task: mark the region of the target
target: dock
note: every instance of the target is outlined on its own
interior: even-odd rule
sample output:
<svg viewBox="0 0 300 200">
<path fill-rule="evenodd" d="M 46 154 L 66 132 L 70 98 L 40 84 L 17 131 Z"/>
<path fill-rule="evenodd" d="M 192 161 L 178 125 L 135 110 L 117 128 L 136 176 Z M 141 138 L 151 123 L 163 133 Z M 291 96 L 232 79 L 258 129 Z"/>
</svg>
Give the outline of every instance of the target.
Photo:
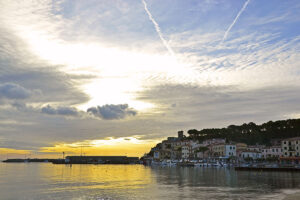
<svg viewBox="0 0 300 200">
<path fill-rule="evenodd" d="M 245 167 L 239 166 L 234 168 L 236 169 L 234 170 L 239 171 L 272 171 L 276 172 L 280 171 L 287 172 L 300 172 L 300 168 L 294 167 Z"/>
</svg>

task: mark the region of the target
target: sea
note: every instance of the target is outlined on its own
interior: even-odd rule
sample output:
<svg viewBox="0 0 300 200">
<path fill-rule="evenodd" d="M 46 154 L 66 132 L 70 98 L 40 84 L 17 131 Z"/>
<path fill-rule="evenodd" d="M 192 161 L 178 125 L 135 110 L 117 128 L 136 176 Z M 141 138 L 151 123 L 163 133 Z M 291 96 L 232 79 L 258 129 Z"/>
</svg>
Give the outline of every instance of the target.
<svg viewBox="0 0 300 200">
<path fill-rule="evenodd" d="M 185 199 L 200 199 L 207 200 L 214 199 L 218 200 L 235 199 L 239 200 L 246 199 L 276 200 L 282 199 L 289 200 L 293 199 L 300 200 L 300 173 L 294 172 L 267 172 L 235 171 L 234 169 L 218 168 L 182 167 L 170 167 L 134 165 L 67 165 L 47 163 L 0 163 L 0 200 L 38 200 L 42 199 L 51 200 L 59 199 L 86 200 L 111 200 L 118 199 L 147 200 L 164 199 L 168 200 Z"/>
</svg>

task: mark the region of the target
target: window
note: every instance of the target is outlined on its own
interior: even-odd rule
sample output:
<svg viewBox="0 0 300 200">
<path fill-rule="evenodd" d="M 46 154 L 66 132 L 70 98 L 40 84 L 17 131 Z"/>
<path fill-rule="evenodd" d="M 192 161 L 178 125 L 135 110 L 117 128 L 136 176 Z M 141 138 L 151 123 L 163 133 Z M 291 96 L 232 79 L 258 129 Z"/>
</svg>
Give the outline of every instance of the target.
<svg viewBox="0 0 300 200">
<path fill-rule="evenodd" d="M 285 144 L 286 144 L 286 141 L 282 142 Z"/>
<path fill-rule="evenodd" d="M 287 150 L 287 147 L 284 147 L 285 150 Z"/>
<path fill-rule="evenodd" d="M 273 152 L 275 152 L 273 148 L 272 151 Z"/>
</svg>

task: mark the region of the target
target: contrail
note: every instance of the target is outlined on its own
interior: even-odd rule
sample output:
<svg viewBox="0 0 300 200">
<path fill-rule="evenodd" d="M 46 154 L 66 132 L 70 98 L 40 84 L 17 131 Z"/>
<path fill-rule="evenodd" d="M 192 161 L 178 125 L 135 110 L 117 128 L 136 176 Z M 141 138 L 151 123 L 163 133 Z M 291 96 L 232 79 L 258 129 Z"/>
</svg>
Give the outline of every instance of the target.
<svg viewBox="0 0 300 200">
<path fill-rule="evenodd" d="M 237 15 L 234 20 L 226 31 L 224 35 L 223 39 L 221 43 L 224 42 L 225 39 L 227 38 L 228 34 L 238 19 L 243 12 L 246 8 L 248 4 L 250 1 L 251 0 L 247 0 L 244 4 L 242 8 Z"/>
<path fill-rule="evenodd" d="M 166 40 L 164 38 L 161 31 L 159 26 L 158 24 L 153 17 L 149 10 L 147 6 L 147 2 L 146 4 L 145 0 L 142 0 L 143 4 L 144 4 L 144 8 L 146 12 L 147 13 L 149 18 L 153 24 L 158 35 L 163 44 L 171 55 L 173 56 L 175 55 L 173 50 L 172 49 L 168 44 Z"/>
</svg>

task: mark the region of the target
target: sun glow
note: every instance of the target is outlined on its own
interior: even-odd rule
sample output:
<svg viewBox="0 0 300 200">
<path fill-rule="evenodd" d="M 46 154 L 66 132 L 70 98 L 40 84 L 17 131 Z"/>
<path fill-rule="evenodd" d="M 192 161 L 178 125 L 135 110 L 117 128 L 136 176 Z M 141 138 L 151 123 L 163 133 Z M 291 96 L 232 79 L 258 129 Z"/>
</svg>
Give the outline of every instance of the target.
<svg viewBox="0 0 300 200">
<path fill-rule="evenodd" d="M 77 86 L 90 96 L 90 101 L 80 105 L 75 105 L 80 109 L 84 110 L 92 106 L 108 104 L 122 104 L 126 103 L 130 106 L 140 111 L 146 111 L 157 106 L 148 102 L 137 100 L 137 92 L 143 91 L 146 86 L 149 87 L 159 84 L 184 82 L 192 80 L 196 73 L 187 65 L 178 61 L 178 58 L 171 56 L 166 52 L 150 53 L 140 51 L 140 49 L 130 50 L 118 47 L 108 47 L 99 41 L 87 42 L 67 42 L 54 35 L 29 27 L 21 26 L 19 34 L 27 42 L 30 50 L 41 59 L 51 64 L 61 66 L 59 69 L 66 73 L 81 75 L 92 75 L 96 77 L 87 83 L 83 83 Z"/>
<path fill-rule="evenodd" d="M 30 154 L 31 152 L 32 151 L 26 150 L 21 150 L 9 148 L 0 148 L 0 153 L 3 154 Z"/>
<path fill-rule="evenodd" d="M 55 153 L 59 154 L 62 152 L 66 152 L 67 155 L 83 155 L 81 154 L 88 155 L 117 155 L 136 156 L 140 157 L 152 147 L 160 141 L 158 140 L 142 140 L 138 137 L 133 136 L 131 137 L 124 137 L 116 138 L 110 137 L 105 139 L 99 140 L 86 140 L 81 142 L 67 143 L 58 143 L 51 147 L 43 147 L 40 152 L 43 153 Z"/>
</svg>

